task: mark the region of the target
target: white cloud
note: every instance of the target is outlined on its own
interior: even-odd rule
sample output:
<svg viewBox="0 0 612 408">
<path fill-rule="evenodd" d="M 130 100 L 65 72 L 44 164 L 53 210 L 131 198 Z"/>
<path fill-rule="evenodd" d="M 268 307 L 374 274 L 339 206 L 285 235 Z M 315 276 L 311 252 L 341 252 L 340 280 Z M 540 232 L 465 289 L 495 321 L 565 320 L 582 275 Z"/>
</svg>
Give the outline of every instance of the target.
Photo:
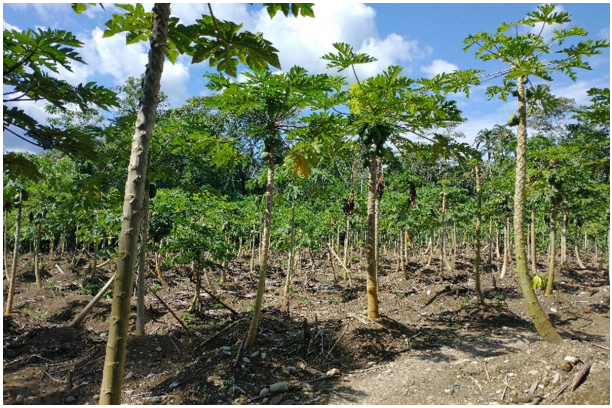
<svg viewBox="0 0 612 408">
<path fill-rule="evenodd" d="M 300 17 L 296 18 L 280 16 L 270 19 L 266 11 L 262 10 L 255 14 L 256 21 L 254 31 L 265 33 L 265 37 L 279 50 L 279 57 L 284 70 L 296 65 L 302 66 L 312 73 L 329 72 L 326 68 L 327 61 L 320 59 L 324 54 L 336 51 L 332 44 L 338 42 L 344 42 L 350 44 L 356 52 L 365 52 L 377 58 L 378 63 L 359 65 L 358 72 L 363 78 L 382 72 L 388 65 L 414 61 L 427 54 L 428 50 L 422 50 L 416 41 L 408 40 L 396 34 L 392 34 L 381 40 L 376 27 L 376 13 L 373 8 L 362 4 L 329 2 L 316 4 L 313 9 L 317 18 Z M 249 29 L 251 24 L 248 20 L 244 28 Z"/>
<path fill-rule="evenodd" d="M 554 83 L 551 83 L 551 92 L 556 96 L 574 99 L 577 105 L 589 104 L 590 98 L 587 92 L 590 88 L 606 88 L 610 86 L 609 77 L 607 81 L 603 79 L 591 80 L 581 80 L 565 85 L 560 86 Z"/>
<path fill-rule="evenodd" d="M 598 31 L 598 37 L 601 39 L 605 39 L 609 41 L 610 39 L 610 26 L 608 26 Z"/>
<path fill-rule="evenodd" d="M 3 20 L 3 29 L 9 30 L 13 30 L 21 32 L 22 31 L 19 27 L 12 25 Z"/>
<path fill-rule="evenodd" d="M 425 73 L 430 78 L 442 73 L 449 73 L 458 70 L 458 66 L 447 61 L 440 59 L 434 59 L 430 65 L 421 66 L 421 71 Z"/>
</svg>

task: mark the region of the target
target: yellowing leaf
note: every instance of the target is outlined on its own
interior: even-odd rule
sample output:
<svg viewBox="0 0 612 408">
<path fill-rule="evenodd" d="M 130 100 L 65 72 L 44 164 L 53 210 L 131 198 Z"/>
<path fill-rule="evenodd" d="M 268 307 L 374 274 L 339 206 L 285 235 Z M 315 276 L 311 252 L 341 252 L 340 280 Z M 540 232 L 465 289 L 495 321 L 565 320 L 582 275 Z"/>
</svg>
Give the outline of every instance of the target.
<svg viewBox="0 0 612 408">
<path fill-rule="evenodd" d="M 532 189 L 527 186 L 525 188 L 525 197 L 528 198 L 532 191 Z"/>
<path fill-rule="evenodd" d="M 292 164 L 292 168 L 295 173 L 300 177 L 307 179 L 310 173 L 308 162 L 301 154 L 297 153 Z"/>
</svg>

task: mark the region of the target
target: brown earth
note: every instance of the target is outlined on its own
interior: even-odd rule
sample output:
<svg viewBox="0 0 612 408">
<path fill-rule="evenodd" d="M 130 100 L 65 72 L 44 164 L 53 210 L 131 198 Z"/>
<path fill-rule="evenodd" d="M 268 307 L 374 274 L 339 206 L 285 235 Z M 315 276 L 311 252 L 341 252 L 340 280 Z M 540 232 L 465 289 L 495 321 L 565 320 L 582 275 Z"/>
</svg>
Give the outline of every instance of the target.
<svg viewBox="0 0 612 408">
<path fill-rule="evenodd" d="M 195 289 L 188 268 L 165 267 L 164 276 L 168 286 L 156 292 L 199 336 L 188 334 L 153 295 L 147 295 L 147 336 L 129 338 L 123 395 L 124 404 L 510 404 L 525 403 L 558 404 L 610 404 L 610 307 L 609 280 L 606 269 L 566 269 L 557 274 L 555 295 L 546 298 L 540 291 L 540 301 L 566 343 L 559 346 L 541 342 L 529 318 L 514 273 L 499 281 L 496 265 L 484 269 L 483 280 L 486 307 L 475 302 L 470 259 L 458 258 L 454 272 L 440 272 L 437 263 L 428 268 L 423 267 L 425 260 L 416 255 L 408 266 L 409 280 L 397 273 L 393 254 L 383 257 L 379 286 L 381 318 L 375 321 L 365 317 L 365 273 L 357 262 L 352 267 L 354 288 L 334 276 L 327 260 L 317 259 L 312 277 L 310 260 L 304 262 L 294 281 L 288 305 L 281 295 L 285 274 L 278 264 L 268 270 L 266 297 L 256 345 L 244 351 L 241 346 L 249 325 L 257 278 L 248 272 L 248 256 L 231 263 L 227 284 L 214 284 L 221 298 L 237 315 L 203 292 L 201 314 L 186 315 Z M 27 254 L 20 261 L 14 313 L 3 320 L 3 404 L 97 404 L 101 380 L 111 299 L 103 299 L 79 328 L 65 327 L 92 297 L 92 282 L 84 277 L 88 264 L 45 258 L 44 288 L 36 289 Z M 578 374 L 586 364 L 592 364 L 589 373 L 574 391 L 568 388 L 554 400 L 555 391 Z M 288 389 L 260 396 L 263 388 L 284 381 Z M 111 276 L 112 263 L 100 271 L 97 288 Z M 58 262 L 66 274 L 49 267 Z M 283 253 L 273 259 L 286 259 Z M 5 296 L 9 284 L 4 280 Z"/>
</svg>

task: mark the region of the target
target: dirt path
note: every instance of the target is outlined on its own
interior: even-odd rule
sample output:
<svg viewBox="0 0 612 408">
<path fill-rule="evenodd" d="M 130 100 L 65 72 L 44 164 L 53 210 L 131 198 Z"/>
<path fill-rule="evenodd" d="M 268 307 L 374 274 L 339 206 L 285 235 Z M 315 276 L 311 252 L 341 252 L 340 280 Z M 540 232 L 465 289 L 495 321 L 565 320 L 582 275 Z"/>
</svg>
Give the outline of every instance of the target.
<svg viewBox="0 0 612 408">
<path fill-rule="evenodd" d="M 248 328 L 257 277 L 248 273 L 249 259 L 232 262 L 228 284 L 217 288 L 223 301 L 239 313 L 236 317 L 210 297 L 203 294 L 202 314 L 186 315 L 194 291 L 189 269 L 165 268 L 164 275 L 169 286 L 157 292 L 183 320 L 209 340 L 191 338 L 153 296 L 147 296 L 147 336 L 129 338 L 123 401 L 130 404 L 444 404 L 512 404 L 538 401 L 543 404 L 610 404 L 610 357 L 609 288 L 607 275 L 601 270 L 568 270 L 559 274 L 556 294 L 551 297 L 540 296 L 541 303 L 566 342 L 562 347 L 541 343 L 529 319 L 513 273 L 503 281 L 495 280 L 496 270 L 487 268 L 482 276 L 486 307 L 476 305 L 469 261 L 458 262 L 456 271 L 440 275 L 435 264 L 430 270 L 417 263 L 409 264 L 409 281 L 396 274 L 394 259 L 385 259 L 380 276 L 380 303 L 382 318 L 375 322 L 361 314 L 365 307 L 363 271 L 353 264 L 354 288 L 334 279 L 325 260 L 316 260 L 314 277 L 297 274 L 288 305 L 280 294 L 285 274 L 275 265 L 269 269 L 265 304 L 256 345 L 246 351 L 240 347 Z M 110 299 L 103 299 L 80 328 L 65 327 L 91 298 L 83 273 L 87 265 L 60 264 L 67 274 L 44 274 L 45 288 L 35 289 L 31 270 L 21 270 L 16 296 L 16 312 L 3 320 L 3 402 L 7 404 L 97 404 L 105 349 Z M 589 375 L 575 391 L 568 390 L 553 400 L 555 391 L 579 372 L 586 362 L 592 364 Z M 110 270 L 102 270 L 99 284 L 110 277 Z M 311 271 L 309 261 L 302 265 L 302 271 Z"/>
</svg>

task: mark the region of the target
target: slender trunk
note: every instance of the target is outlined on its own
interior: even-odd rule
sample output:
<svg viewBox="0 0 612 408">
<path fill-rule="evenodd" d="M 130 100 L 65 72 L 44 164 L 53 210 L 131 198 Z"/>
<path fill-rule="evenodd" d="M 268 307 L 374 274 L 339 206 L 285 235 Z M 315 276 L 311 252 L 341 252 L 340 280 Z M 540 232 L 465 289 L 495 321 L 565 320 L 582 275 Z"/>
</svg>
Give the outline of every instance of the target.
<svg viewBox="0 0 612 408">
<path fill-rule="evenodd" d="M 577 225 L 575 225 L 574 234 L 575 251 L 576 261 L 581 269 L 586 269 L 586 268 L 581 259 L 580 254 L 578 240 L 577 228 L 578 229 Z"/>
<path fill-rule="evenodd" d="M 501 257 L 500 248 L 499 229 L 496 225 L 496 258 L 498 261 Z"/>
<path fill-rule="evenodd" d="M 7 263 L 8 254 L 7 249 L 7 228 L 8 230 L 7 221 L 7 211 L 4 211 L 4 215 L 3 220 L 4 218 L 3 229 L 3 250 L 4 258 L 3 256 L 4 263 L 4 267 L 6 279 L 10 281 L 10 275 Z"/>
<path fill-rule="evenodd" d="M 367 259 L 367 284 L 366 288 L 367 308 L 367 316 L 371 318 L 379 318 L 377 284 L 377 271 L 378 265 L 377 261 L 376 230 L 376 212 L 377 192 L 376 188 L 377 178 L 377 157 L 375 153 L 370 153 L 369 177 L 368 184 L 367 226 L 367 241 L 366 245 Z"/>
<path fill-rule="evenodd" d="M 430 235 L 429 244 L 430 242 L 429 249 L 429 256 L 428 261 L 426 266 L 428 267 L 430 266 L 433 259 L 434 247 L 434 231 L 432 226 L 430 229 Z"/>
<path fill-rule="evenodd" d="M 408 229 L 406 229 L 404 236 L 404 274 L 406 279 L 408 279 L 407 269 L 408 269 L 409 254 L 408 249 L 410 241 L 410 234 Z"/>
<path fill-rule="evenodd" d="M 516 257 L 517 270 L 523 295 L 529 311 L 538 332 L 544 341 L 560 344 L 564 342 L 552 325 L 540 304 L 534 291 L 528 271 L 526 256 L 524 229 L 525 191 L 527 156 L 527 134 L 526 121 L 527 115 L 524 83 L 526 79 L 523 75 L 517 78 L 519 122 L 517 134 L 516 169 L 516 174 L 514 200 L 514 234 Z"/>
<path fill-rule="evenodd" d="M 555 254 L 556 232 L 556 217 L 557 211 L 555 199 L 551 199 L 550 227 L 549 266 L 548 279 L 548 283 L 546 289 L 545 295 L 548 296 L 553 294 L 554 282 L 555 260 L 556 252 Z"/>
<path fill-rule="evenodd" d="M 598 258 L 598 252 L 597 241 L 595 237 L 594 236 L 593 241 L 594 251 L 592 261 L 594 265 L 592 266 L 596 267 L 599 261 Z"/>
<path fill-rule="evenodd" d="M 405 245 L 404 238 L 404 232 L 403 228 L 400 228 L 399 235 L 399 261 L 401 272 L 405 275 L 406 271 L 406 267 L 404 261 L 404 248 L 406 244 Z"/>
<path fill-rule="evenodd" d="M 561 239 L 561 258 L 559 268 L 561 271 L 567 262 L 567 232 L 568 216 L 567 212 L 563 212 L 563 220 L 561 234 L 562 232 Z"/>
<path fill-rule="evenodd" d="M 492 216 L 489 216 L 489 247 L 488 262 L 489 266 L 492 262 L 492 254 L 494 242 L 493 241 L 493 221 Z"/>
<path fill-rule="evenodd" d="M 19 246 L 20 233 L 22 213 L 23 201 L 23 191 L 20 191 L 18 206 L 18 212 L 16 224 L 14 248 L 13 255 L 9 288 L 5 312 L 5 315 L 10 315 L 12 312 L 16 279 L 16 274 Z"/>
<path fill-rule="evenodd" d="M 189 313 L 194 313 L 200 311 L 201 300 L 200 302 L 201 296 L 200 297 L 201 289 L 201 267 L 198 263 L 196 268 L 196 261 L 192 261 L 191 267 L 192 271 L 192 276 L 195 275 L 195 288 L 194 297 L 192 301 L 188 310 Z M 211 290 L 211 294 L 215 292 Z"/>
<path fill-rule="evenodd" d="M 477 198 L 475 239 L 475 262 L 474 267 L 475 277 L 476 293 L 479 304 L 484 304 L 481 288 L 480 275 L 481 247 L 481 181 L 480 177 L 479 166 L 475 167 L 476 186 Z"/>
<path fill-rule="evenodd" d="M 149 194 L 146 190 L 143 205 L 143 218 L 141 223 L 140 240 L 140 248 L 137 283 L 137 311 L 135 333 L 138 336 L 145 335 L 145 294 L 146 290 L 145 285 L 145 270 L 146 256 L 148 237 L 148 223 L 149 201 Z"/>
<path fill-rule="evenodd" d="M 153 18 L 151 32 L 151 45 L 148 58 L 148 62 L 143 82 L 142 94 L 133 137 L 131 154 L 126 184 L 114 293 L 111 311 L 109 332 L 100 395 L 100 405 L 121 404 L 121 398 L 129 323 L 130 307 L 136 257 L 138 236 L 136 232 L 140 225 L 144 195 L 144 185 L 148 161 L 149 146 L 154 122 L 163 67 L 170 8 L 170 4 L 156 3 L 153 7 Z"/>
<path fill-rule="evenodd" d="M 453 224 L 453 234 L 452 238 L 453 252 L 452 267 L 454 268 L 456 264 L 457 250 L 457 237 L 456 222 L 454 219 Z"/>
<path fill-rule="evenodd" d="M 226 257 L 224 257 L 222 264 L 222 274 L 220 283 L 221 285 L 225 284 L 227 279 L 228 265 L 227 254 L 228 256 L 228 251 L 225 252 Z M 229 245 L 229 236 L 225 236 L 225 243 Z"/>
<path fill-rule="evenodd" d="M 252 274 L 254 273 L 255 253 L 255 249 L 256 245 L 255 242 L 256 234 L 254 233 L 253 232 L 252 237 L 251 253 L 250 266 L 250 273 Z"/>
<path fill-rule="evenodd" d="M 291 283 L 291 279 L 293 270 L 294 258 L 294 240 L 295 210 L 295 198 L 292 198 L 291 217 L 291 225 L 290 244 L 288 264 L 288 269 L 285 286 L 283 291 L 285 296 L 288 295 Z"/>
<path fill-rule="evenodd" d="M 349 242 L 350 230 L 350 214 L 347 214 L 346 219 L 345 235 L 344 246 L 344 252 L 343 259 L 344 265 L 348 267 L 349 266 L 348 259 Z M 343 277 L 345 281 L 348 279 L 347 273 L 343 273 Z"/>
<path fill-rule="evenodd" d="M 99 250 L 98 239 L 97 235 L 94 239 L 94 255 L 90 277 L 92 279 L 94 278 L 97 272 L 98 265 L 97 260 L 97 254 Z M 98 224 L 98 215 L 96 210 L 96 227 Z"/>
<path fill-rule="evenodd" d="M 376 269 L 376 274 L 378 271 L 378 267 L 380 263 L 380 248 L 379 219 L 379 209 L 380 201 L 378 196 L 376 192 L 375 202 L 374 205 L 375 205 L 374 210 L 375 215 L 374 238 L 375 239 L 374 244 L 375 253 Z M 378 280 L 376 277 L 376 283 L 378 284 Z M 377 287 L 377 293 L 378 291 L 378 286 Z"/>
<path fill-rule="evenodd" d="M 531 243 L 531 252 L 532 274 L 537 274 L 537 253 L 536 248 L 535 213 L 535 203 L 531 202 L 531 232 L 530 230 L 531 238 L 530 236 Z"/>
<path fill-rule="evenodd" d="M 40 259 L 39 261 L 41 234 L 41 223 L 39 220 L 36 225 L 35 239 L 34 246 L 34 268 L 36 284 L 37 287 L 40 288 L 42 287 L 40 277 Z"/>
<path fill-rule="evenodd" d="M 499 278 L 501 279 L 505 278 L 507 272 L 509 257 L 509 217 L 506 217 L 505 225 L 504 230 L 504 243 L 503 262 L 501 272 Z"/>
<path fill-rule="evenodd" d="M 262 240 L 263 244 L 262 250 L 257 293 L 253 314 L 249 330 L 244 346 L 248 347 L 254 344 L 256 337 L 263 301 L 268 260 L 268 252 L 272 218 L 273 204 L 274 170 L 274 154 L 275 146 L 271 143 L 269 155 L 267 182 L 266 203 L 266 210 Z"/>
</svg>

